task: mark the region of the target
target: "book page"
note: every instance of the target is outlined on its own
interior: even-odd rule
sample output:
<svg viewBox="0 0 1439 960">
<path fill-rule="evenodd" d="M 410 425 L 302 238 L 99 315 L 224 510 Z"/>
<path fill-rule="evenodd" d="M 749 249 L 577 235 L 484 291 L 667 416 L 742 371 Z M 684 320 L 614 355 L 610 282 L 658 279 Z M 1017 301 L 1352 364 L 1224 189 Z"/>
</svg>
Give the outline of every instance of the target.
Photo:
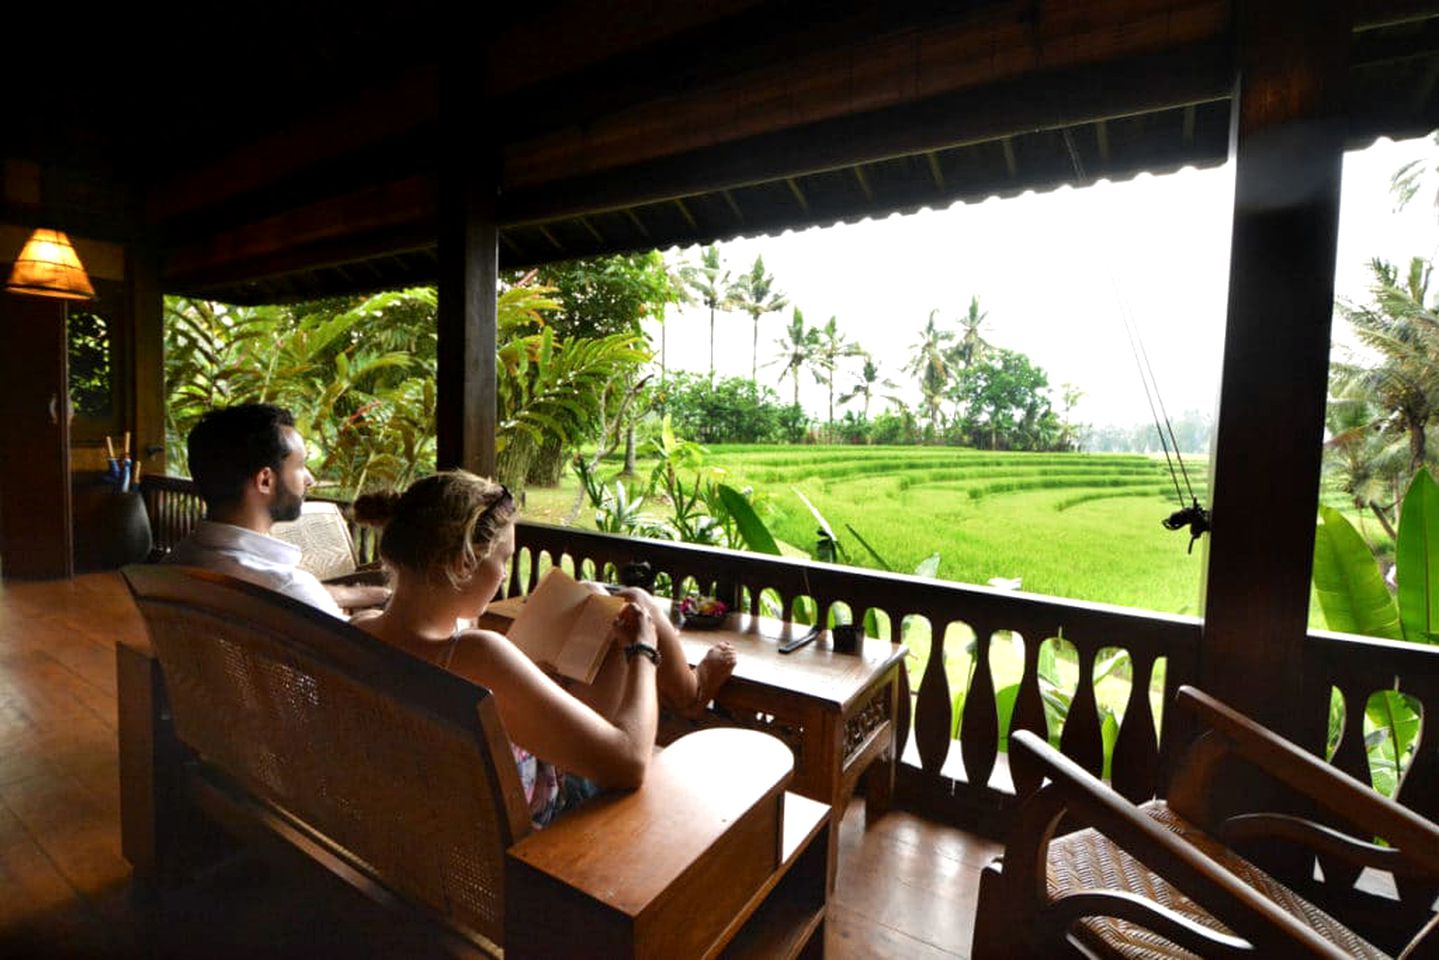
<svg viewBox="0 0 1439 960">
<path fill-rule="evenodd" d="M 585 683 L 592 683 L 610 646 L 610 639 L 616 619 L 626 603 L 625 599 L 602 594 L 590 593 L 588 598 L 581 607 L 554 665 L 559 673 Z"/>
<path fill-rule="evenodd" d="M 626 602 L 621 598 L 596 593 L 560 570 L 551 571 L 526 601 L 506 634 L 530 659 L 563 675 L 587 683 L 592 682 L 603 658 L 614 621 Z"/>
</svg>

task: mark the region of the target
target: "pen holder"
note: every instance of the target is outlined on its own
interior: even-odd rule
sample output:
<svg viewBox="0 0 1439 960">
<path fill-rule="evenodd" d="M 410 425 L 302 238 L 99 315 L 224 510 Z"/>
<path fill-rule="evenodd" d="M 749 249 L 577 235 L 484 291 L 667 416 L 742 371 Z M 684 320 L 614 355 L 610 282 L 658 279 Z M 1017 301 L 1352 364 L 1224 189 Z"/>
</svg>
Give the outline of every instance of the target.
<svg viewBox="0 0 1439 960">
<path fill-rule="evenodd" d="M 100 539 L 98 555 L 102 568 L 112 569 L 128 564 L 147 560 L 153 545 L 152 533 L 143 495 L 136 490 L 106 497 L 103 512 L 98 519 L 96 532 Z"/>
<path fill-rule="evenodd" d="M 862 627 L 856 624 L 836 624 L 831 629 L 831 648 L 835 653 L 852 654 L 858 653 L 862 645 L 864 635 Z"/>
</svg>

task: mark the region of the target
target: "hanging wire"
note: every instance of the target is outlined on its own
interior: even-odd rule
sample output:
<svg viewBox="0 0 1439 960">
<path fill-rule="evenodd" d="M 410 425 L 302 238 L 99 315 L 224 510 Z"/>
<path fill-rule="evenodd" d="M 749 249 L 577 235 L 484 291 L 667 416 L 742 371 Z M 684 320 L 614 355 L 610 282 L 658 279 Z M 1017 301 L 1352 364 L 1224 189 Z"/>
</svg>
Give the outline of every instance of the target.
<svg viewBox="0 0 1439 960">
<path fill-rule="evenodd" d="M 1106 267 L 1144 390 L 1180 508 L 1161 521 L 1164 527 L 1172 531 L 1188 527 L 1191 535 L 1188 547 L 1190 553 L 1199 537 L 1210 529 L 1210 514 L 1199 502 L 1189 477 L 1141 335 L 1117 283 L 1112 262 L 1106 262 Z M 1061 132 L 1064 145 L 1075 174 L 1077 183 L 1082 184 L 1088 180 L 1072 131 L 1065 127 Z M 1189 505 L 1184 504 L 1186 490 L 1189 498 Z M 1179 481 L 1182 476 L 1184 483 L 1182 490 Z"/>
</svg>

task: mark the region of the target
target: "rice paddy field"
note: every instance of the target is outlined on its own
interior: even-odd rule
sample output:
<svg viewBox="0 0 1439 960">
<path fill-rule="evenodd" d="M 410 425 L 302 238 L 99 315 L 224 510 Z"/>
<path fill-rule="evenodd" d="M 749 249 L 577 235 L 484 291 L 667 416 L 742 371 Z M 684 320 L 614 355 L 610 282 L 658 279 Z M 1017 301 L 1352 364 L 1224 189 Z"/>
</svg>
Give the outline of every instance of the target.
<svg viewBox="0 0 1439 960">
<path fill-rule="evenodd" d="M 736 488 L 753 487 L 759 510 L 777 538 L 807 552 L 814 551 L 817 525 L 798 490 L 826 517 L 855 565 L 877 567 L 850 527 L 897 571 L 911 572 L 930 555 L 939 553 L 938 578 L 982 585 L 994 578 L 1018 579 L 1025 591 L 1176 613 L 1197 614 L 1201 552 L 1187 554 L 1188 534 L 1166 531 L 1159 522 L 1178 506 L 1164 460 L 1135 455 L 995 453 L 956 448 L 827 446 L 783 447 L 746 445 L 709 447 L 704 468 Z M 557 490 L 529 490 L 527 514 L 554 522 L 564 519 L 575 501 L 576 483 L 571 477 Z M 1185 465 L 1202 501 L 1207 463 L 1190 457 Z M 647 511 L 663 517 L 666 505 L 649 501 Z M 585 507 L 576 522 L 592 524 L 592 511 Z"/>
</svg>

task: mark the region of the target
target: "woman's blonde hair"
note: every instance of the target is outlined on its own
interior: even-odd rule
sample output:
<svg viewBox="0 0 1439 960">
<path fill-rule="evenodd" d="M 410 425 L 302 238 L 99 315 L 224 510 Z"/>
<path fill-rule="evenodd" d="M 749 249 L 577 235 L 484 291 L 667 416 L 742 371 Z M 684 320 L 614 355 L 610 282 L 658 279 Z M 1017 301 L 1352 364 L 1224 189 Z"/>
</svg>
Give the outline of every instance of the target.
<svg viewBox="0 0 1439 960">
<path fill-rule="evenodd" d="M 404 493 L 392 491 L 366 494 L 354 501 L 355 520 L 366 525 L 382 527 L 379 551 L 381 558 L 396 567 L 422 574 L 434 582 L 443 578 L 456 588 L 467 582 L 481 562 L 491 553 L 499 536 L 517 515 L 517 507 L 508 490 L 501 483 L 461 470 L 441 472 L 414 482 Z"/>
</svg>

